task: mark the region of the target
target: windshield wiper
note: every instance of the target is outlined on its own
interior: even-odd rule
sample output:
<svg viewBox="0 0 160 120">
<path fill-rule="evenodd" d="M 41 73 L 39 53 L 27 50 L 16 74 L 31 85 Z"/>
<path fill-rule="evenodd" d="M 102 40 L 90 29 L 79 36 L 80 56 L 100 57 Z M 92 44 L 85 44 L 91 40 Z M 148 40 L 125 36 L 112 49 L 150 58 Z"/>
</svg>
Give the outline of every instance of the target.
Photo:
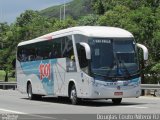
<svg viewBox="0 0 160 120">
<path fill-rule="evenodd" d="M 109 67 L 105 66 L 107 67 L 101 67 L 98 69 L 109 69 Z"/>
<path fill-rule="evenodd" d="M 107 77 L 105 75 L 94 73 L 92 72 L 93 75 L 101 76 L 102 77 Z"/>
</svg>

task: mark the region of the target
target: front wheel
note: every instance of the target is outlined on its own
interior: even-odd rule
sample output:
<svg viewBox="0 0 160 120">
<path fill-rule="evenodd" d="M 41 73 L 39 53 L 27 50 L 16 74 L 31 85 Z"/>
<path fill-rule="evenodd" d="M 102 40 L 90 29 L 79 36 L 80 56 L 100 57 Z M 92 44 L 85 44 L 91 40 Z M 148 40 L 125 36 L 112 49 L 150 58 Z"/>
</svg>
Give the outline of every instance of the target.
<svg viewBox="0 0 160 120">
<path fill-rule="evenodd" d="M 160 90 L 155 90 L 154 93 L 155 98 L 156 97 L 160 97 Z"/>
<path fill-rule="evenodd" d="M 112 101 L 114 105 L 119 105 L 121 103 L 122 99 L 123 98 L 113 98 Z"/>
<path fill-rule="evenodd" d="M 77 98 L 77 94 L 75 85 L 74 84 L 71 88 L 70 93 L 70 99 L 72 104 L 75 105 L 79 103 L 81 101 L 79 100 L 81 99 Z"/>
</svg>

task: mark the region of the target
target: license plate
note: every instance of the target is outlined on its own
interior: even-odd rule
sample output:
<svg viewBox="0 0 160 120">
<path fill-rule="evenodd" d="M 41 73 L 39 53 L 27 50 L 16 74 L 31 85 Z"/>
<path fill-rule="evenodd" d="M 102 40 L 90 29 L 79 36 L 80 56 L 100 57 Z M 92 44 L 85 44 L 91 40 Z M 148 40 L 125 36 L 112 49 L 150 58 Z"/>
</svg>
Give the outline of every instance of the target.
<svg viewBox="0 0 160 120">
<path fill-rule="evenodd" d="M 123 94 L 123 92 L 114 92 L 114 95 L 117 96 L 122 96 Z"/>
</svg>

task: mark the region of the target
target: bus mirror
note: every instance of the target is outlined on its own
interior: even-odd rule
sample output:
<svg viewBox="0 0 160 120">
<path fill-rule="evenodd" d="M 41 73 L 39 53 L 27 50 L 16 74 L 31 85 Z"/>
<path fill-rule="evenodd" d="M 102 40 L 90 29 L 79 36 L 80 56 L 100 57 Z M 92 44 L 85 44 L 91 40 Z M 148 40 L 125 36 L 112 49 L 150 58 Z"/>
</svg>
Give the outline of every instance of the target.
<svg viewBox="0 0 160 120">
<path fill-rule="evenodd" d="M 137 43 L 137 46 L 143 50 L 143 58 L 145 61 L 148 60 L 148 50 L 144 45 Z"/>
<path fill-rule="evenodd" d="M 80 41 L 80 45 L 81 45 L 85 48 L 86 56 L 86 57 L 88 60 L 91 59 L 91 52 L 90 47 L 87 43 L 81 42 Z"/>
</svg>

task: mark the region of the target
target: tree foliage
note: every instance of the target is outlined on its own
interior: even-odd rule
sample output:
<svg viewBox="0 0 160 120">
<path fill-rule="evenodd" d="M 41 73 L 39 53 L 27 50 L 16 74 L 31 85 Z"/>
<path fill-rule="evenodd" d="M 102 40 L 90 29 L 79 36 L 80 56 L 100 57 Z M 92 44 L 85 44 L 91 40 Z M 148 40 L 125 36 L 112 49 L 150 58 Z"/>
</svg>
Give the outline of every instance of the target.
<svg viewBox="0 0 160 120">
<path fill-rule="evenodd" d="M 93 0 L 92 7 L 93 5 L 93 10 L 94 10 L 96 14 L 103 15 L 105 11 L 104 6 L 102 2 L 102 0 Z"/>
<path fill-rule="evenodd" d="M 78 25 L 80 26 L 93 25 L 91 26 L 97 25 L 97 22 L 99 18 L 99 15 L 90 14 L 86 16 L 82 16 L 77 22 Z"/>
<path fill-rule="evenodd" d="M 119 27 L 130 31 L 134 36 L 136 41 L 145 45 L 149 50 L 149 56 L 148 67 L 144 70 L 145 74 L 149 74 L 158 80 L 160 75 L 160 0 L 85 0 L 83 1 L 79 0 L 75 0 L 66 6 L 66 14 L 68 14 L 72 17 L 67 17 L 66 20 L 59 21 L 59 6 L 56 8 L 58 12 L 57 13 L 57 18 L 53 17 L 54 13 L 50 7 L 50 12 L 47 11 L 45 15 L 45 11 L 41 12 L 36 11 L 28 10 L 23 13 L 17 18 L 16 22 L 10 25 L 6 23 L 0 23 L 0 68 L 5 70 L 6 72 L 13 69 L 12 62 L 15 58 L 16 51 L 16 47 L 19 42 L 29 40 L 48 33 L 58 30 L 74 26 L 81 25 L 89 25 L 112 26 Z M 79 6 L 83 7 L 81 10 Z M 81 14 L 84 12 L 85 10 L 85 14 Z M 92 11 L 91 9 L 92 6 Z"/>
</svg>

